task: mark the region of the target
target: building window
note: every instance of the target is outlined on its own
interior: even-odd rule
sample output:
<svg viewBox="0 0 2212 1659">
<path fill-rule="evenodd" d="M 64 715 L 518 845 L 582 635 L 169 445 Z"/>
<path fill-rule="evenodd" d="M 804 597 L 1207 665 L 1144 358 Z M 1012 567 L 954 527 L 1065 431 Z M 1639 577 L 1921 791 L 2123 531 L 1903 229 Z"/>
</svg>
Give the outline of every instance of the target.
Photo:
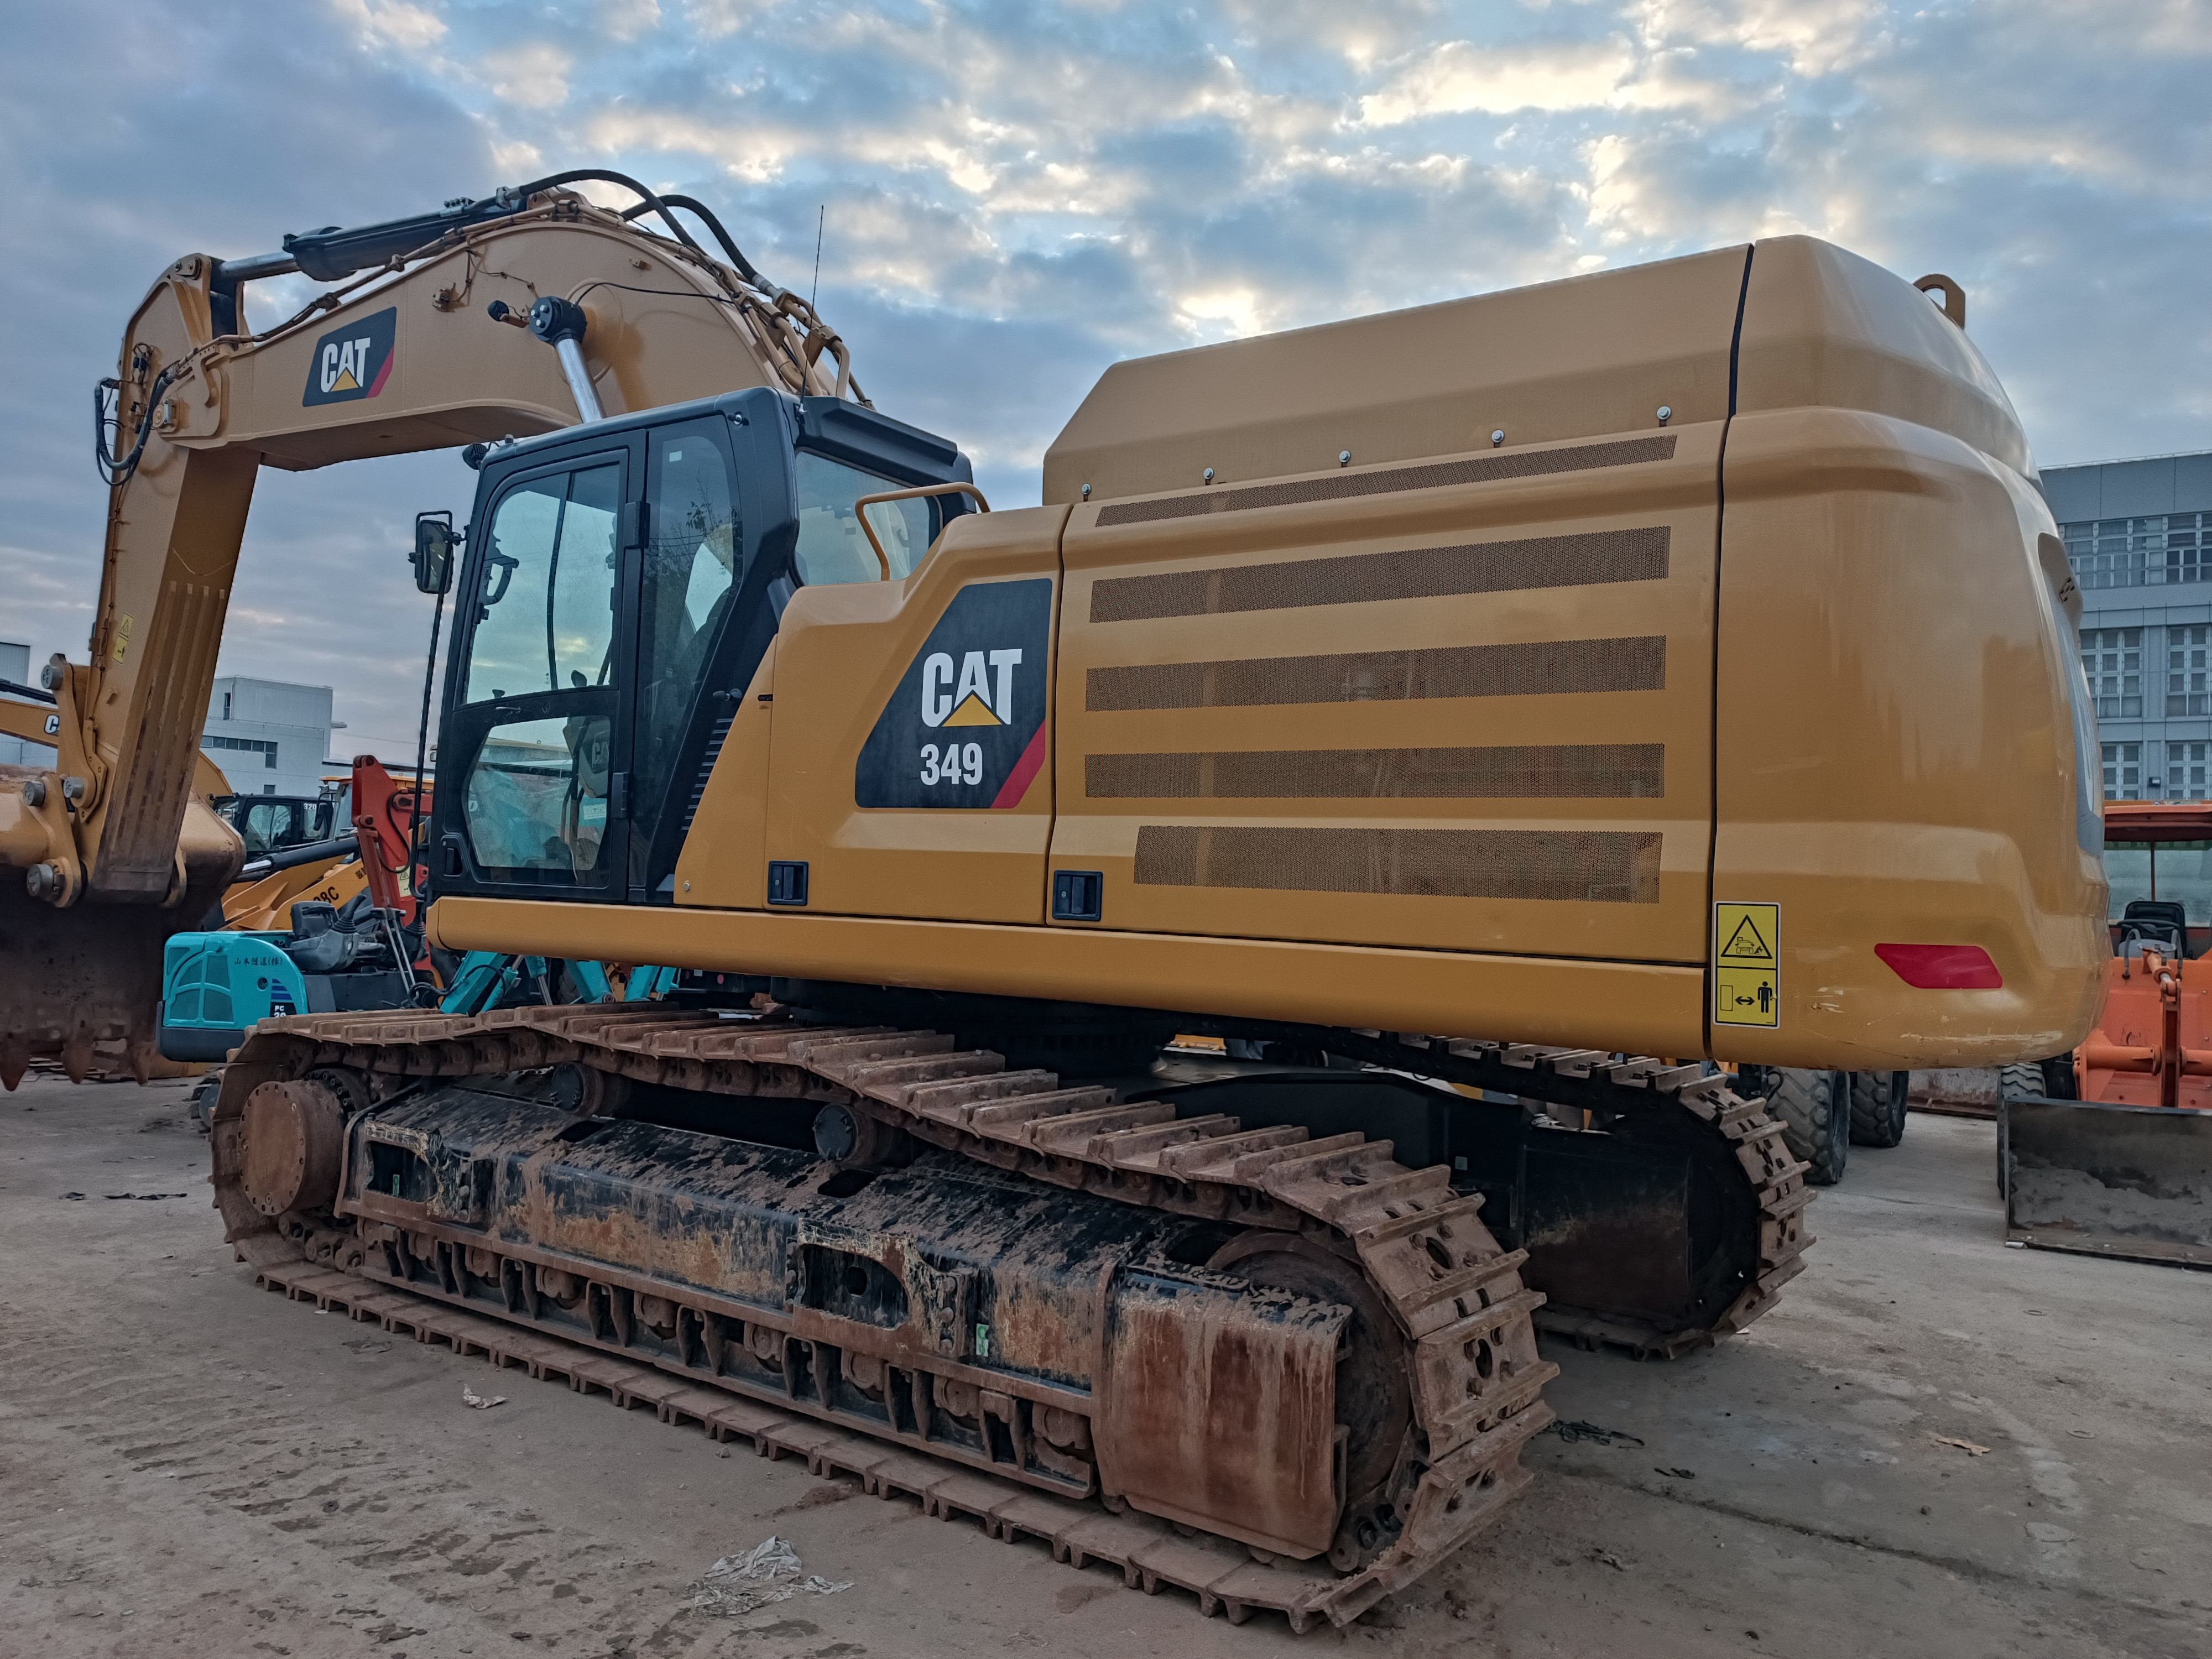
<svg viewBox="0 0 2212 1659">
<path fill-rule="evenodd" d="M 2168 663 L 2166 712 L 2168 716 L 2203 715 L 2212 713 L 2212 626 L 2170 627 L 2166 631 Z"/>
<path fill-rule="evenodd" d="M 2108 743 L 2101 744 L 2103 766 L 2105 799 L 2134 800 L 2142 798 L 2141 742 Z"/>
<path fill-rule="evenodd" d="M 2061 526 L 2071 566 L 2084 590 L 2202 582 L 2212 579 L 2212 513 L 2189 513 L 2153 517 L 2084 522 Z"/>
<path fill-rule="evenodd" d="M 2166 760 L 2163 778 L 2165 799 L 2178 801 L 2202 801 L 2212 799 L 2212 778 L 2208 778 L 2208 769 L 2212 769 L 2212 742 L 2169 742 L 2165 745 Z"/>
<path fill-rule="evenodd" d="M 277 744 L 272 740 L 259 740 L 232 738 L 216 735 L 204 735 L 200 746 L 204 750 L 239 751 L 258 753 L 264 757 L 264 765 L 270 770 L 277 767 Z"/>
<path fill-rule="evenodd" d="M 2082 653 L 2088 682 L 2100 718 L 2141 718 L 2142 714 L 2142 629 L 2084 629 L 2081 635 Z"/>
<path fill-rule="evenodd" d="M 232 718 L 233 694 L 226 691 L 222 696 L 222 720 L 228 722 Z"/>
</svg>

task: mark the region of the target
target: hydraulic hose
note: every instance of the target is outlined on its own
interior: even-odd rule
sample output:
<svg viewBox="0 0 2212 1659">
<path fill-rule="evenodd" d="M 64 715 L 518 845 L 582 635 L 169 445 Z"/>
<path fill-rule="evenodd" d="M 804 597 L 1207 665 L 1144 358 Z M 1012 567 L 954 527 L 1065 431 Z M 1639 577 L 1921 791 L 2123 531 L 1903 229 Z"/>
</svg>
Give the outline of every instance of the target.
<svg viewBox="0 0 2212 1659">
<path fill-rule="evenodd" d="M 118 442 L 121 435 L 121 381 L 112 377 L 101 380 L 95 385 L 95 464 L 100 477 L 112 487 L 127 482 L 134 473 L 150 435 L 155 414 L 167 389 L 189 359 L 170 364 L 158 374 L 149 389 L 133 446 L 127 455 L 117 458 L 111 452 L 106 434 L 110 418 L 106 398 L 110 391 L 114 393 Z"/>
<path fill-rule="evenodd" d="M 535 193 L 571 183 L 591 180 L 613 183 L 633 191 L 668 225 L 677 239 L 696 252 L 705 252 L 671 211 L 667 202 L 638 181 L 624 174 L 600 169 L 574 169 L 544 178 L 516 188 L 515 193 L 526 201 Z"/>
<path fill-rule="evenodd" d="M 685 194 L 672 194 L 659 199 L 669 208 L 679 208 L 693 213 L 707 226 L 720 245 L 733 268 L 746 282 L 772 295 L 781 291 L 763 276 L 742 252 L 715 214 L 698 199 Z M 645 204 L 623 212 L 624 219 L 632 219 L 651 210 Z"/>
</svg>

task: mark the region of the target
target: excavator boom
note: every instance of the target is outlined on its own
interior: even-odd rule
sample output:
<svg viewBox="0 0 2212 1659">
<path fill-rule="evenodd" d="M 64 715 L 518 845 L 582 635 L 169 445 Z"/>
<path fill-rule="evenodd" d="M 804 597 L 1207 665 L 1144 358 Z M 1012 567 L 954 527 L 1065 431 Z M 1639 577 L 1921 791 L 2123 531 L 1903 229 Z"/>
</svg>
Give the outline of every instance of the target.
<svg viewBox="0 0 2212 1659">
<path fill-rule="evenodd" d="M 94 1042 L 123 1042 L 142 1068 L 152 1053 L 155 988 L 145 965 L 167 933 L 198 924 L 243 860 L 239 838 L 191 798 L 199 743 L 255 477 L 264 464 L 297 471 L 351 459 L 545 433 L 575 422 L 579 410 L 558 351 L 517 324 L 545 295 L 580 307 L 593 413 L 617 413 L 757 385 L 811 396 L 854 392 L 844 346 L 800 299 L 767 283 L 730 246 L 731 264 L 702 253 L 666 202 L 635 188 L 674 234 L 657 235 L 564 188 L 592 174 L 567 174 L 409 221 L 289 239 L 283 253 L 228 262 L 192 253 L 165 270 L 131 318 L 106 398 L 100 464 L 112 483 L 100 592 L 86 663 L 47 665 L 58 758 L 41 803 L 0 793 L 0 847 L 22 878 L 0 887 L 0 1079 L 11 1086 L 32 1054 L 63 1054 L 80 1072 Z M 242 331 L 242 283 L 295 271 L 340 284 L 272 330 Z"/>
</svg>

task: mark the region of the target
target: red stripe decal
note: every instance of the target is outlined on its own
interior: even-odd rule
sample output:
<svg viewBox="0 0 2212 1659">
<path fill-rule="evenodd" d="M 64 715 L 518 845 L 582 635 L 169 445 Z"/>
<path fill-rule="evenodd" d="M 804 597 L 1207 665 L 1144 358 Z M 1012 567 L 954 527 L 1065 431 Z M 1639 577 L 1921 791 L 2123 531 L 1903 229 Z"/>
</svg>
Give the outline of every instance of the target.
<svg viewBox="0 0 2212 1659">
<path fill-rule="evenodd" d="M 1042 722 L 992 804 L 993 810 L 1010 809 L 1020 805 L 1043 763 L 1047 750 L 1049 720 Z"/>
<path fill-rule="evenodd" d="M 396 341 L 393 347 L 386 352 L 384 361 L 367 395 L 372 398 L 382 392 L 396 356 Z"/>
</svg>

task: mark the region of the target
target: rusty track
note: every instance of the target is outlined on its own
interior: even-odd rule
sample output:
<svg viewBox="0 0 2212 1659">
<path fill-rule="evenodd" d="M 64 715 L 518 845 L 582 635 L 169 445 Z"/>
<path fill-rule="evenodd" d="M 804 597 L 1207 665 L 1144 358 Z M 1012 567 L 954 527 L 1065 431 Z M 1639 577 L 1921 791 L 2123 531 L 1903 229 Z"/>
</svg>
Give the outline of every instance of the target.
<svg viewBox="0 0 2212 1659">
<path fill-rule="evenodd" d="M 1120 1103 L 1106 1087 L 1062 1088 L 1051 1073 L 1008 1070 L 1001 1056 L 929 1031 L 807 1028 L 659 1008 L 515 1008 L 478 1017 L 374 1014 L 300 1017 L 264 1023 L 228 1068 L 214 1123 L 218 1200 L 242 1255 L 271 1281 L 301 1286 L 300 1273 L 349 1269 L 342 1283 L 361 1288 L 377 1268 L 362 1239 L 395 1229 L 288 1214 L 273 1222 L 246 1200 L 243 1106 L 254 1086 L 340 1067 L 386 1080 L 486 1077 L 564 1064 L 702 1093 L 807 1099 L 845 1105 L 933 1145 L 1019 1175 L 1139 1206 L 1309 1237 L 1355 1256 L 1404 1339 L 1415 1427 L 1376 1547 L 1341 1577 L 1213 1537 L 1182 1538 L 1133 1510 L 1115 1515 L 1026 1490 L 1047 1526 L 977 1501 L 947 1502 L 991 1525 L 1051 1536 L 1057 1553 L 1115 1559 L 1135 1581 L 1176 1583 L 1236 1619 L 1256 1607 L 1281 1610 L 1297 1629 L 1322 1617 L 1341 1624 L 1422 1573 L 1493 1516 L 1529 1477 L 1517 1464 L 1520 1446 L 1552 1417 L 1537 1395 L 1557 1368 L 1537 1357 L 1532 1319 L 1544 1298 L 1520 1283 L 1522 1252 L 1502 1252 L 1443 1167 L 1413 1171 L 1393 1162 L 1390 1145 L 1350 1133 L 1315 1140 L 1296 1127 L 1248 1128 L 1231 1117 L 1178 1119 L 1166 1103 Z M 1431 1076 L 1510 1066 L 1518 1076 L 1688 1110 L 1730 1145 L 1762 1201 L 1760 1270 L 1724 1316 L 1732 1329 L 1762 1313 L 1798 1265 L 1803 1188 L 1761 1109 L 1691 1068 L 1596 1055 L 1370 1035 L 1381 1061 Z M 960 1479 L 1021 1491 L 986 1473 L 950 1474 L 933 1455 L 875 1451 L 878 1442 L 843 1434 L 860 1450 L 829 1460 L 870 1481 L 924 1496 Z M 685 1375 L 691 1395 L 726 1401 L 725 1425 L 752 1422 L 746 1384 L 705 1370 L 680 1340 L 674 1353 L 620 1367 L 631 1376 Z M 1598 1329 L 1579 1320 L 1571 1333 L 1666 1351 L 1707 1334 Z M 514 1331 L 496 1352 L 520 1353 L 532 1342 L 586 1353 L 574 1340 Z M 780 1417 L 829 1415 L 795 1398 L 775 1400 Z M 373 1293 L 423 1309 L 421 1284 Z M 495 1331 L 512 1328 L 455 1310 L 435 1316 Z M 610 1326 L 597 1346 L 623 1352 L 631 1333 Z M 793 1340 L 749 1310 L 745 1329 Z M 1083 1545 L 1063 1510 L 1097 1522 Z M 525 1255 L 511 1265 L 524 1276 L 547 1270 Z M 704 1329 L 717 1317 L 703 1304 L 687 1314 Z M 343 1303 L 325 1277 L 313 1293 Z M 504 1283 L 509 1263 L 478 1264 Z"/>
<path fill-rule="evenodd" d="M 1009 1072 L 997 1054 L 953 1048 L 951 1039 L 928 1031 L 837 1030 L 688 1016 L 680 1010 L 544 1007 L 477 1016 L 304 1016 L 264 1023 L 228 1067 L 214 1120 L 217 1201 L 230 1225 L 230 1238 L 263 1274 L 287 1274 L 320 1263 L 364 1273 L 368 1254 L 345 1229 L 296 1214 L 272 1222 L 247 1200 L 243 1119 L 247 1095 L 259 1085 L 338 1067 L 391 1079 L 477 1078 L 568 1063 L 706 1093 L 798 1097 L 854 1106 L 912 1129 L 921 1138 L 1062 1187 L 1083 1188 L 1137 1205 L 1349 1245 L 1409 1351 L 1407 1380 L 1416 1429 L 1385 1525 L 1359 1569 L 1340 1577 L 1318 1577 L 1315 1567 L 1247 1558 L 1225 1589 L 1220 1556 L 1200 1583 L 1195 1572 L 1126 1566 L 1190 1586 L 1209 1607 L 1282 1611 L 1296 1628 L 1323 1617 L 1346 1624 L 1389 1591 L 1411 1583 L 1493 1516 L 1530 1477 L 1517 1466 L 1520 1446 L 1551 1419 L 1538 1396 L 1556 1367 L 1538 1357 L 1530 1316 L 1542 1298 L 1520 1284 L 1518 1252 L 1503 1252 L 1480 1224 L 1480 1200 L 1454 1194 L 1447 1170 L 1408 1170 L 1356 1133 L 1314 1141 L 1292 1127 L 1244 1131 L 1231 1119 L 1174 1121 L 1172 1108 L 1115 1105 L 1110 1091 L 1059 1088 L 1050 1073 Z M 718 1391 L 733 1387 L 719 1375 L 700 1378 Z"/>
<path fill-rule="evenodd" d="M 937 1519 L 972 1518 L 991 1536 L 1012 1542 L 1030 1535 L 1048 1543 L 1056 1560 L 1082 1569 L 1095 1559 L 1121 1567 L 1126 1585 L 1153 1595 L 1171 1585 L 1194 1594 L 1202 1615 L 1243 1624 L 1256 1608 L 1279 1609 L 1299 1634 L 1328 1614 L 1328 1601 L 1341 1581 L 1322 1568 L 1256 1562 L 1242 1546 L 1214 1538 L 1185 1536 L 1168 1522 L 1133 1511 L 1118 1515 L 903 1449 L 569 1342 L 546 1337 L 297 1259 L 255 1268 L 255 1280 L 270 1291 L 429 1342 L 445 1343 L 459 1354 L 480 1353 L 494 1365 L 526 1370 L 534 1380 L 565 1379 L 577 1393 L 599 1393 L 623 1409 L 652 1407 L 665 1425 L 696 1424 L 714 1441 L 747 1440 L 763 1458 L 798 1457 L 819 1479 L 851 1475 L 873 1497 L 913 1498 Z M 1513 1492 L 1529 1478 L 1520 1471 Z"/>
</svg>

